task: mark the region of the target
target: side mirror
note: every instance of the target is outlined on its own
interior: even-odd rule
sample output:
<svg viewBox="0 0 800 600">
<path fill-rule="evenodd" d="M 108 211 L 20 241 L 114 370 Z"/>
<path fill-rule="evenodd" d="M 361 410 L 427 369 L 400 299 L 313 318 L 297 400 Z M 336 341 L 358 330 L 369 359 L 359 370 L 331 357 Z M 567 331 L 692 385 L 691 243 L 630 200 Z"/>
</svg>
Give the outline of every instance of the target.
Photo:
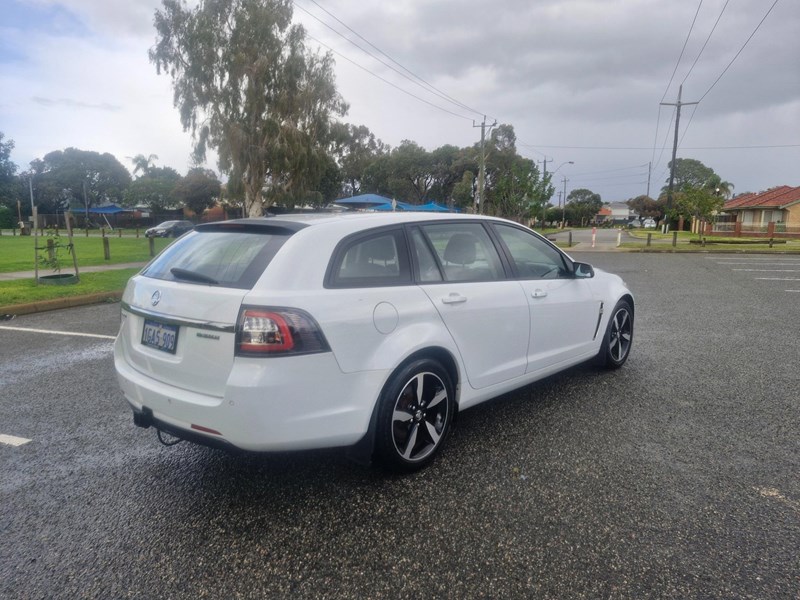
<svg viewBox="0 0 800 600">
<path fill-rule="evenodd" d="M 593 278 L 595 274 L 592 266 L 588 264 L 584 263 L 577 262 L 573 264 L 573 273 L 575 278 Z"/>
</svg>

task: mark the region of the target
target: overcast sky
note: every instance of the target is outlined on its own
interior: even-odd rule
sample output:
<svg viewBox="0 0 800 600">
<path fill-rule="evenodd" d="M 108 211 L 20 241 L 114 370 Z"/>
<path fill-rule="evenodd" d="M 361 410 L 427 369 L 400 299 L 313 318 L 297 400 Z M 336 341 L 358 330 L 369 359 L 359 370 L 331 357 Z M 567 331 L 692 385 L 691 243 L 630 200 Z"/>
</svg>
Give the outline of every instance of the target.
<svg viewBox="0 0 800 600">
<path fill-rule="evenodd" d="M 468 146 L 480 140 L 480 120 L 514 125 L 519 152 L 556 170 L 557 190 L 584 188 L 600 193 L 604 201 L 621 201 L 647 192 L 648 164 L 652 162 L 651 195 L 656 196 L 665 181 L 672 148 L 674 108 L 659 102 L 676 102 L 679 84 L 683 83 L 683 102 L 702 102 L 682 108 L 678 157 L 698 159 L 734 185 L 736 193 L 800 184 L 800 12 L 797 0 L 775 0 L 498 0 L 494 2 L 458 0 L 295 0 L 295 19 L 307 27 L 310 45 L 334 52 L 338 88 L 351 108 L 344 121 L 364 125 L 392 147 L 409 138 L 430 150 L 445 144 Z M 158 0 L 4 0 L 0 28 L 0 130 L 16 144 L 11 158 L 23 171 L 31 160 L 67 147 L 111 153 L 131 170 L 130 156 L 156 154 L 160 165 L 187 172 L 192 139 L 181 128 L 168 76 L 158 76 L 146 53 L 156 40 L 152 22 Z M 438 97 L 411 81 L 415 75 L 437 89 Z M 408 70 L 406 79 L 374 58 L 401 70 L 392 59 Z M 348 36 L 373 56 L 343 38 Z"/>
</svg>

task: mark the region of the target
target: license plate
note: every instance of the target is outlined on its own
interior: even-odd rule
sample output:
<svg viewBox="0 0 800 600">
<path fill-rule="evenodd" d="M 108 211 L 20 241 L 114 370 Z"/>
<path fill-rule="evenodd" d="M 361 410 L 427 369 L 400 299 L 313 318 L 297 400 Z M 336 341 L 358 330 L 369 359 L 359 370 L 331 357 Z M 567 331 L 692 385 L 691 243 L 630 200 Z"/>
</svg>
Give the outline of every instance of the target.
<svg viewBox="0 0 800 600">
<path fill-rule="evenodd" d="M 141 342 L 144 346 L 151 347 L 168 353 L 175 354 L 177 344 L 178 326 L 168 324 L 146 319 L 144 324 Z"/>
</svg>

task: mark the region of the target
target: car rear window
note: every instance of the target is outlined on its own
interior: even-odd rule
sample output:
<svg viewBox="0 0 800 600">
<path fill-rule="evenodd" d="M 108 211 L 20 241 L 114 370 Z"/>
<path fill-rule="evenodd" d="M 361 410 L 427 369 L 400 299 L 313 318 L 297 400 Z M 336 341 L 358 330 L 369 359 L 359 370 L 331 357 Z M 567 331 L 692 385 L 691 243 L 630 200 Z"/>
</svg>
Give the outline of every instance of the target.
<svg viewBox="0 0 800 600">
<path fill-rule="evenodd" d="M 142 275 L 152 278 L 201 285 L 212 285 L 242 289 L 251 289 L 278 251 L 293 233 L 283 228 L 254 228 L 240 231 L 230 231 L 209 229 L 197 231 L 180 239 L 167 248 L 143 270 Z"/>
</svg>

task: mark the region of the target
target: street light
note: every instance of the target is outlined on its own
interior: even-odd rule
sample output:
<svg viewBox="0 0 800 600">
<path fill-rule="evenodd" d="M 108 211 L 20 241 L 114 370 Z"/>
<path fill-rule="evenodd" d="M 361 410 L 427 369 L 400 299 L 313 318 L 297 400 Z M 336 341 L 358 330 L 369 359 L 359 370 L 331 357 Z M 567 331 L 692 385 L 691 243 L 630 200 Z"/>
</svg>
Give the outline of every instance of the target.
<svg viewBox="0 0 800 600">
<path fill-rule="evenodd" d="M 549 201 L 549 197 L 543 202 L 542 211 L 542 229 L 544 229 L 546 216 L 546 211 L 547 201 Z M 565 161 L 558 166 L 555 170 L 551 172 L 551 180 L 553 175 L 562 167 L 566 164 L 574 164 L 574 161 Z M 547 173 L 547 164 L 548 160 L 547 157 L 542 161 L 544 165 L 543 178 L 546 179 Z M 549 161 L 552 162 L 552 159 Z"/>
</svg>

